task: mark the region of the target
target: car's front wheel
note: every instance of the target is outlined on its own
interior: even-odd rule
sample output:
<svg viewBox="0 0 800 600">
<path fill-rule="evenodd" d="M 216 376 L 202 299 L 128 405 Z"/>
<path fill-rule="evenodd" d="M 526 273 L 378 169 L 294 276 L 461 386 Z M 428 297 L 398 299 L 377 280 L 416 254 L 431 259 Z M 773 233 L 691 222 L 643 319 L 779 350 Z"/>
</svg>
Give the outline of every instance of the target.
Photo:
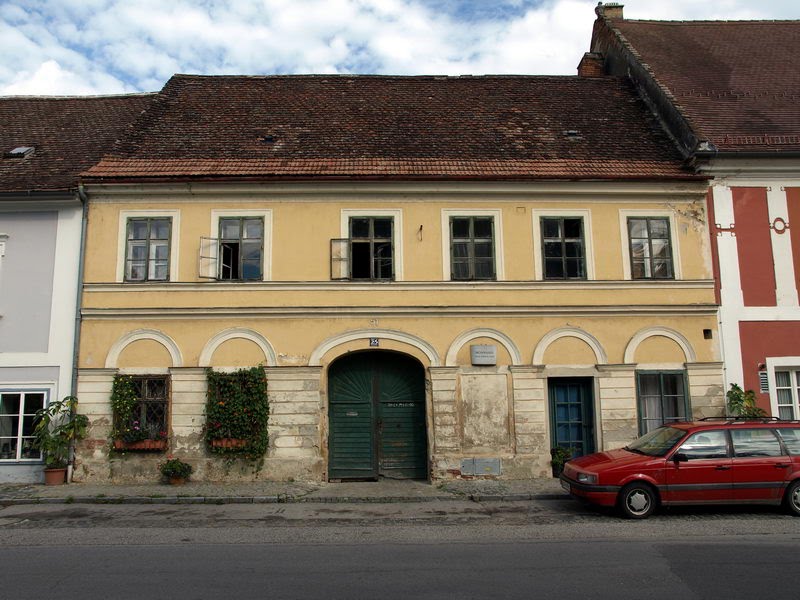
<svg viewBox="0 0 800 600">
<path fill-rule="evenodd" d="M 649 485 L 642 483 L 631 483 L 624 487 L 619 494 L 618 503 L 618 508 L 624 517 L 632 519 L 643 519 L 649 517 L 655 510 L 657 501 L 655 492 Z"/>
<path fill-rule="evenodd" d="M 800 480 L 793 481 L 787 489 L 785 496 L 785 504 L 789 511 L 796 516 L 800 516 Z"/>
</svg>

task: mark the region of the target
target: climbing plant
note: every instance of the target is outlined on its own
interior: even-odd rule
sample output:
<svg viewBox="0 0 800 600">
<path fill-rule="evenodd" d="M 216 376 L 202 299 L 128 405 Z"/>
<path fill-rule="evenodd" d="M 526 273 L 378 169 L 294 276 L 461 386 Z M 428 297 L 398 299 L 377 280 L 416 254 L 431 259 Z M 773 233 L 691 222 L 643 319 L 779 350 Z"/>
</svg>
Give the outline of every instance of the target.
<svg viewBox="0 0 800 600">
<path fill-rule="evenodd" d="M 266 374 L 263 367 L 255 367 L 227 373 L 207 370 L 208 391 L 207 396 L 205 437 L 208 448 L 212 453 L 224 455 L 239 455 L 247 458 L 263 460 L 268 444 L 268 423 L 269 411 Z"/>
<path fill-rule="evenodd" d="M 110 400 L 111 404 L 113 419 L 111 437 L 115 439 L 125 440 L 135 433 L 133 429 L 133 412 L 135 407 L 139 400 L 136 385 L 132 377 L 128 375 L 116 375 L 113 380 L 112 389 Z"/>
</svg>

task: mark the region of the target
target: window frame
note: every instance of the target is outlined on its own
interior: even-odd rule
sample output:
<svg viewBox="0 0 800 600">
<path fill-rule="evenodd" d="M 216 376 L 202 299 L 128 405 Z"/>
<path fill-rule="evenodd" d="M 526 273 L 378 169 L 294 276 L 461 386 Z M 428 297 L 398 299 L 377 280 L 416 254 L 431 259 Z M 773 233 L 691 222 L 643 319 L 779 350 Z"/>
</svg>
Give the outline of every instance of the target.
<svg viewBox="0 0 800 600">
<path fill-rule="evenodd" d="M 264 221 L 263 217 L 257 216 L 224 216 L 219 218 L 218 243 L 219 247 L 218 254 L 218 275 L 217 279 L 220 281 L 263 281 L 264 247 Z M 260 256 L 258 262 L 258 273 L 257 277 L 244 277 L 245 270 L 244 265 L 245 259 L 242 250 L 246 240 L 252 240 L 259 239 L 259 250 Z M 224 265 L 223 260 L 223 244 L 234 242 L 239 244 L 240 248 L 237 259 L 236 272 L 240 275 L 237 277 L 224 277 L 223 274 Z M 262 230 L 260 238 L 245 238 L 245 221 L 260 221 Z M 238 221 L 238 236 L 234 241 L 234 238 L 227 238 L 223 236 L 223 221 Z"/>
<path fill-rule="evenodd" d="M 123 210 L 119 213 L 118 236 L 118 253 L 117 258 L 116 281 L 129 285 L 140 284 L 155 285 L 179 281 L 180 225 L 180 211 L 176 210 Z M 126 278 L 127 254 L 127 241 L 128 219 L 167 218 L 171 219 L 169 246 L 168 274 L 166 280 L 130 280 Z"/>
<path fill-rule="evenodd" d="M 450 243 L 449 259 L 450 263 L 450 280 L 455 281 L 496 281 L 497 277 L 496 268 L 495 225 L 493 216 L 471 215 L 451 215 L 449 219 Z M 475 233 L 475 223 L 477 219 L 489 221 L 491 226 L 491 234 L 489 238 L 491 245 L 491 275 L 487 277 L 476 277 L 476 269 L 477 257 L 475 253 L 476 244 L 487 238 L 476 238 Z M 468 255 L 462 262 L 468 266 L 469 273 L 467 277 L 456 278 L 454 274 L 455 260 L 454 245 L 458 243 L 467 243 Z M 468 220 L 468 226 L 469 232 L 467 237 L 456 237 L 453 231 L 455 220 Z"/>
<path fill-rule="evenodd" d="M 679 242 L 677 235 L 677 225 L 674 211 L 640 209 L 642 210 L 619 210 L 623 273 L 624 279 L 637 282 L 668 282 L 682 279 L 681 256 Z M 628 224 L 628 218 L 658 218 L 667 219 L 668 225 L 672 267 L 672 278 L 632 278 L 632 260 L 631 245 Z"/>
<path fill-rule="evenodd" d="M 441 213 L 442 265 L 442 275 L 443 281 L 458 283 L 473 282 L 489 282 L 505 280 L 502 211 L 498 209 L 442 209 Z M 493 221 L 493 237 L 494 279 L 453 279 L 452 272 L 451 250 L 452 246 L 450 217 L 491 217 Z"/>
<path fill-rule="evenodd" d="M 22 396 L 19 410 L 16 415 L 9 413 L 3 413 L 3 416 L 15 416 L 20 420 L 17 426 L 17 436 L 3 436 L 3 439 L 8 438 L 16 438 L 17 442 L 17 448 L 14 458 L 0 458 L 0 465 L 5 464 L 35 464 L 43 462 L 43 457 L 40 450 L 38 457 L 22 457 L 22 440 L 35 438 L 31 429 L 31 435 L 23 436 L 23 429 L 21 425 L 25 417 L 32 417 L 36 412 L 23 412 L 25 397 L 28 394 L 44 394 L 42 407 L 48 407 L 52 394 L 52 388 L 44 386 L 16 386 L 0 388 L 0 395 L 5 394 L 19 394 Z M 3 445 L 0 441 L 0 451 Z"/>
<path fill-rule="evenodd" d="M 659 375 L 659 400 L 661 420 L 654 428 L 676 422 L 690 420 L 692 415 L 691 408 L 691 400 L 689 389 L 688 375 L 686 370 L 675 370 L 659 369 L 657 370 L 637 370 L 635 374 L 636 382 L 637 422 L 638 430 L 640 436 L 653 430 L 649 430 L 645 427 L 646 421 L 656 421 L 652 418 L 644 419 L 644 409 L 641 385 L 641 375 Z M 678 376 L 682 378 L 683 392 L 683 408 L 684 412 L 683 417 L 667 420 L 663 420 L 664 393 L 663 376 Z"/>
<path fill-rule="evenodd" d="M 557 209 L 535 209 L 531 211 L 531 222 L 533 242 L 534 279 L 538 281 L 559 282 L 572 281 L 570 282 L 590 281 L 595 279 L 595 271 L 592 230 L 592 210 Z M 541 219 L 551 217 L 581 218 L 583 222 L 583 237 L 584 259 L 586 277 L 582 279 L 545 279 L 544 264 L 543 239 L 541 225 Z"/>
<path fill-rule="evenodd" d="M 404 281 L 403 250 L 403 213 L 401 209 L 378 209 L 360 208 L 358 209 L 341 209 L 340 214 L 340 238 L 334 238 L 331 243 L 333 249 L 333 241 L 340 241 L 347 240 L 347 254 L 346 259 L 348 263 L 348 278 L 333 277 L 334 273 L 331 273 L 331 280 L 350 281 L 362 283 L 375 282 L 387 283 L 393 281 Z M 378 279 L 352 278 L 352 255 L 350 245 L 350 224 L 352 218 L 392 218 L 392 265 L 393 277 L 389 279 Z M 333 262 L 333 256 L 330 261 Z"/>
<path fill-rule="evenodd" d="M 800 375 L 800 356 L 786 356 L 784 357 L 766 357 L 766 363 L 768 382 L 771 414 L 775 416 L 780 416 L 780 410 L 781 406 L 787 406 L 778 403 L 778 389 L 776 372 L 787 371 L 790 373 L 790 377 L 792 396 L 793 420 L 800 420 L 800 381 L 797 380 Z M 787 389 L 783 387 L 779 389 Z"/>
<path fill-rule="evenodd" d="M 348 281 L 379 281 L 383 282 L 395 280 L 395 263 L 394 259 L 395 253 L 394 242 L 395 236 L 395 225 L 393 217 L 389 216 L 351 216 L 348 223 Z M 356 244 L 369 247 L 368 260 L 370 273 L 368 277 L 354 275 L 354 248 Z M 376 263 L 379 257 L 376 245 L 384 246 L 388 243 L 390 250 L 389 260 L 390 270 L 389 276 L 380 276 L 376 267 Z M 367 221 L 368 227 L 368 235 L 355 237 L 353 232 L 354 226 L 354 221 Z M 375 229 L 376 221 L 388 222 L 391 230 L 389 237 L 376 235 Z"/>
<path fill-rule="evenodd" d="M 210 228 L 209 226 L 210 236 L 200 238 L 199 264 L 198 276 L 201 279 L 230 283 L 242 283 L 258 281 L 271 281 L 272 253 L 272 209 L 215 209 L 211 211 Z M 263 226 L 262 235 L 261 275 L 260 279 L 220 279 L 219 245 L 221 241 L 220 234 L 220 221 L 227 218 L 239 218 L 244 219 L 261 218 Z M 213 261 L 214 273 L 204 274 L 204 265 L 203 260 Z M 210 251 L 210 256 L 204 256 L 204 251 Z"/>
<path fill-rule="evenodd" d="M 163 429 L 169 437 L 172 412 L 172 381 L 171 374 L 167 371 L 162 373 L 155 370 L 150 371 L 146 373 L 138 372 L 128 372 L 120 368 L 119 374 L 129 376 L 132 380 L 141 381 L 160 379 L 164 380 L 165 384 L 165 393 L 163 401 L 164 407 L 163 414 L 164 416 Z M 158 400 L 149 400 L 138 397 L 133 410 L 134 413 L 144 411 L 145 417 L 147 411 L 143 408 L 146 403 L 158 404 Z"/>
<path fill-rule="evenodd" d="M 582 217 L 578 216 L 568 216 L 561 215 L 557 216 L 539 216 L 540 234 L 541 238 L 540 245 L 542 260 L 542 279 L 549 281 L 579 281 L 588 279 L 587 266 L 585 232 L 585 225 Z M 582 264 L 582 275 L 575 277 L 568 276 L 567 262 L 569 258 L 566 252 L 566 244 L 571 241 L 577 238 L 566 238 L 564 222 L 566 219 L 573 220 L 578 220 L 580 223 L 580 234 L 579 238 L 581 253 L 580 260 Z M 564 275 L 560 277 L 547 277 L 547 260 L 554 257 L 548 257 L 545 249 L 546 243 L 552 243 L 556 240 L 561 246 L 561 254 L 560 258 L 562 269 Z M 544 229 L 545 225 L 545 221 L 559 221 L 559 228 L 562 234 L 557 238 L 546 237 Z"/>
</svg>

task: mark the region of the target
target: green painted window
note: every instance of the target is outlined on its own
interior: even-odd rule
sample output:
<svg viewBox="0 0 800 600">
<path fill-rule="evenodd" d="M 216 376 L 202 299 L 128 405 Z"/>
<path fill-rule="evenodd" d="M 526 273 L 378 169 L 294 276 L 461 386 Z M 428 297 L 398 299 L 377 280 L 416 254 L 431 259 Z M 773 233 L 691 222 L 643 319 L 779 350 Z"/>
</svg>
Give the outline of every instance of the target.
<svg viewBox="0 0 800 600">
<path fill-rule="evenodd" d="M 674 273 L 669 220 L 661 217 L 630 217 L 627 222 L 629 241 L 632 279 L 674 279 Z"/>
<path fill-rule="evenodd" d="M 451 256 L 451 280 L 496 280 L 495 261 L 494 222 L 492 217 L 470 216 L 468 217 L 450 217 Z"/>
<path fill-rule="evenodd" d="M 541 221 L 541 228 L 545 279 L 586 279 L 586 262 L 583 223 L 583 219 L 579 217 L 543 217 Z"/>
<path fill-rule="evenodd" d="M 264 222 L 262 218 L 244 217 L 227 217 L 219 219 L 219 280 L 262 280 Z"/>
<path fill-rule="evenodd" d="M 687 389 L 685 371 L 660 371 L 648 372 L 644 371 L 637 373 L 637 382 L 639 413 L 639 426 L 640 434 L 644 434 L 670 422 L 687 420 L 691 414 Z"/>
<path fill-rule="evenodd" d="M 129 218 L 127 222 L 126 243 L 125 281 L 169 281 L 170 245 L 172 218 L 165 217 L 147 218 Z"/>
</svg>

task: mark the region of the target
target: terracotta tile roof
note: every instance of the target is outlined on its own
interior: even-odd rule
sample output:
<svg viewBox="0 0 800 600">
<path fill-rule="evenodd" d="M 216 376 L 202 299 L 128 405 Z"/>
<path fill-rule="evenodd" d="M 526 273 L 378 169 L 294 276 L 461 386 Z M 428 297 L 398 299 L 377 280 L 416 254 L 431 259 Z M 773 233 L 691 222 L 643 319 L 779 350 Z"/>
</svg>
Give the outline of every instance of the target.
<svg viewBox="0 0 800 600">
<path fill-rule="evenodd" d="M 628 83 L 622 78 L 585 79 L 574 77 L 491 76 L 479 77 L 309 76 L 175 76 L 170 80 L 127 138 L 84 175 L 92 180 L 180 177 L 213 178 L 247 177 L 476 178 L 537 178 L 560 179 L 603 178 L 678 178 L 693 177 Z"/>
<path fill-rule="evenodd" d="M 80 172 L 96 162 L 114 143 L 153 97 L 153 93 L 122 96 L 73 97 L 0 97 L 0 192 L 54 191 L 75 188 Z M 23 158 L 3 158 L 4 154 L 16 147 L 34 147 L 33 155 Z"/>
<path fill-rule="evenodd" d="M 698 137 L 710 140 L 722 151 L 747 151 L 772 152 L 800 150 L 800 21 L 710 21 L 678 22 L 615 20 L 610 23 L 619 31 L 660 83 L 668 89 L 679 108 L 688 119 Z"/>
</svg>

